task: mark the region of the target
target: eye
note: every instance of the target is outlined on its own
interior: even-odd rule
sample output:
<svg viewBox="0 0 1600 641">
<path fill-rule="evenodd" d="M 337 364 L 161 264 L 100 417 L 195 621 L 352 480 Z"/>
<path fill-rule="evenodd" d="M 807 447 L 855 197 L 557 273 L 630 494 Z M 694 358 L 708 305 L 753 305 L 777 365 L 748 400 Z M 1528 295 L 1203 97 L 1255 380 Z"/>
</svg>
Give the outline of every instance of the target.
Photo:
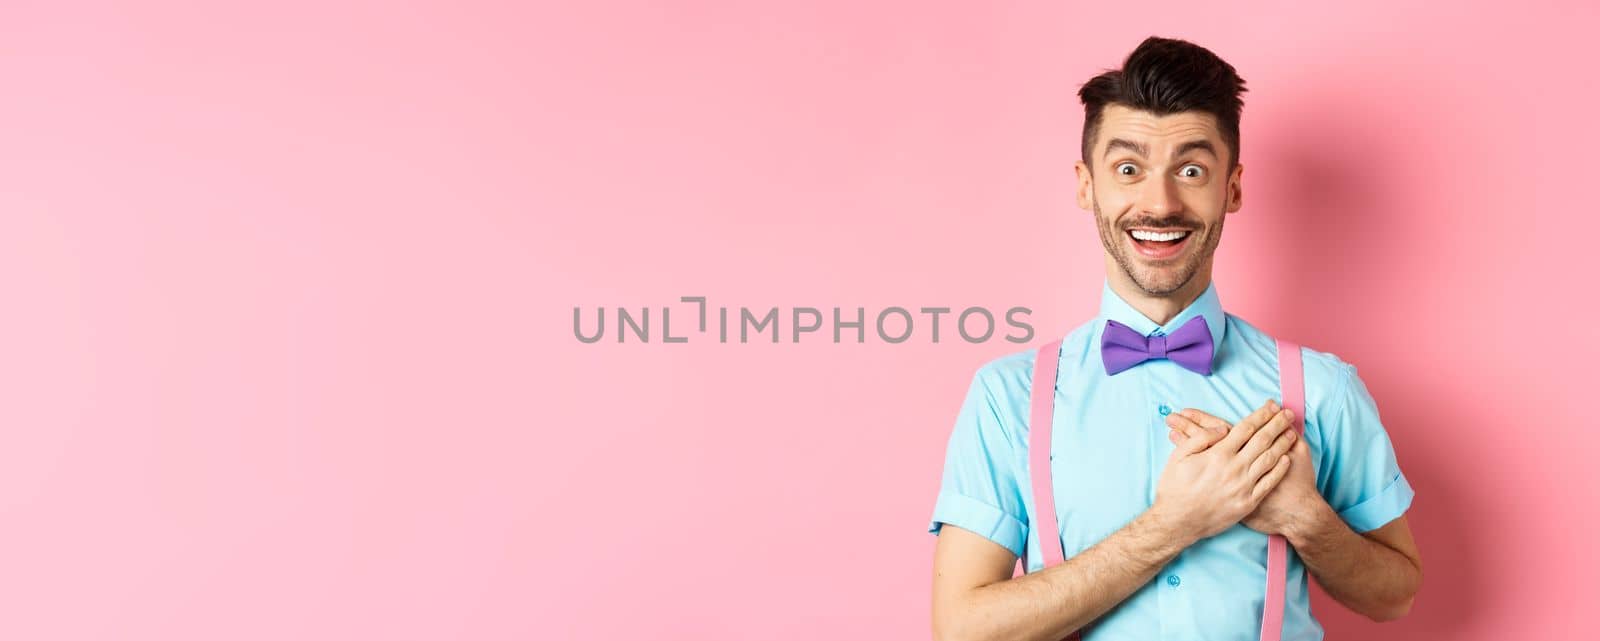
<svg viewBox="0 0 1600 641">
<path fill-rule="evenodd" d="M 1202 176 L 1204 173 L 1204 168 L 1199 165 L 1193 164 L 1184 166 L 1180 171 L 1180 174 L 1184 176 L 1193 178 Z"/>
<path fill-rule="evenodd" d="M 1137 168 L 1133 163 L 1127 162 L 1118 164 L 1114 167 L 1114 171 L 1120 175 L 1133 175 Z"/>
</svg>

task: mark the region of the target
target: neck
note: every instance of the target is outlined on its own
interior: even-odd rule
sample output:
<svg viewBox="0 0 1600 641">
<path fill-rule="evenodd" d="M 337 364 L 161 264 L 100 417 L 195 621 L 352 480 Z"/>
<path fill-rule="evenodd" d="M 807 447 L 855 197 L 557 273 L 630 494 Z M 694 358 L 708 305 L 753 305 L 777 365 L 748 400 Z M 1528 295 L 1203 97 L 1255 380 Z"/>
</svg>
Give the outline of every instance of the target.
<svg viewBox="0 0 1600 641">
<path fill-rule="evenodd" d="M 1168 294 L 1151 294 L 1140 288 L 1116 263 L 1108 257 L 1107 266 L 1108 282 L 1113 291 L 1126 301 L 1135 309 L 1159 325 L 1165 325 L 1195 301 L 1211 284 L 1211 267 L 1209 259 L 1184 286 Z"/>
</svg>

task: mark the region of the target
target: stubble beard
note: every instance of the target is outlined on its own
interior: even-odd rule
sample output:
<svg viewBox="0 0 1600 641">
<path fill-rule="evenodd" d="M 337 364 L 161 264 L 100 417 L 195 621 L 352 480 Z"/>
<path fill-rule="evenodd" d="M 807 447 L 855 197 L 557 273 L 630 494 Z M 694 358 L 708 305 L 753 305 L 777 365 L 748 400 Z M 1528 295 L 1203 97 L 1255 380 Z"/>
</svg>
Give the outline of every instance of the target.
<svg viewBox="0 0 1600 641">
<path fill-rule="evenodd" d="M 1200 236 L 1189 241 L 1201 243 L 1200 250 L 1187 252 L 1188 256 L 1178 267 L 1151 268 L 1140 263 L 1141 259 L 1130 254 L 1131 250 L 1124 240 L 1127 230 L 1112 228 L 1110 221 L 1101 213 L 1097 200 L 1093 203 L 1097 227 L 1104 248 L 1133 283 L 1149 296 L 1169 296 L 1185 287 L 1195 276 L 1204 262 L 1212 255 L 1219 244 L 1226 216 L 1222 216 L 1215 225 L 1197 230 L 1191 229 L 1191 234 Z M 1176 223 L 1170 226 L 1189 226 L 1188 222 L 1170 221 Z"/>
</svg>

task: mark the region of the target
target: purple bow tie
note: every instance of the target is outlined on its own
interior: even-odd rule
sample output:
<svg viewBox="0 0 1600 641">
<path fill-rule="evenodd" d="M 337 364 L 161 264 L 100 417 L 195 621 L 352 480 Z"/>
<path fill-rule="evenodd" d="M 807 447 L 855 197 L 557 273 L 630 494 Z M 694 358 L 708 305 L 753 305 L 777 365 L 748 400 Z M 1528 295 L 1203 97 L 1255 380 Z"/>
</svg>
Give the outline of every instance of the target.
<svg viewBox="0 0 1600 641">
<path fill-rule="evenodd" d="M 1130 327 L 1114 320 L 1108 320 L 1101 339 L 1102 358 L 1107 374 L 1113 375 L 1149 359 L 1166 358 L 1189 370 L 1205 375 L 1210 376 L 1213 351 L 1213 340 L 1203 316 L 1196 316 L 1169 335 L 1146 337 Z"/>
</svg>

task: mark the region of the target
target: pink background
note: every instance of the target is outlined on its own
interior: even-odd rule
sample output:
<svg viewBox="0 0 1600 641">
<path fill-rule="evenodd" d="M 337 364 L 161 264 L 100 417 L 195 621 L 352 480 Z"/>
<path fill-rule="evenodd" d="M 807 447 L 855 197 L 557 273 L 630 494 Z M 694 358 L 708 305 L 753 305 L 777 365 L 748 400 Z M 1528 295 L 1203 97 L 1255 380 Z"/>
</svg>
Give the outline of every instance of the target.
<svg viewBox="0 0 1600 641">
<path fill-rule="evenodd" d="M 1410 514 L 1428 574 L 1409 619 L 1373 625 L 1321 597 L 1314 606 L 1334 639 L 1581 639 L 1600 593 L 1595 547 L 1594 413 L 1596 160 L 1595 4 L 1498 3 L 1474 9 L 1391 1 L 1248 6 L 1198 2 L 983 5 L 964 3 L 585 3 L 517 8 L 479 4 L 310 3 L 98 5 L 16 1 L 0 8 L 0 352 L 0 511 L 0 637 L 11 639 L 927 639 L 933 538 L 925 532 L 953 419 L 974 367 L 1020 346 L 996 340 L 849 344 L 580 344 L 571 333 L 572 308 L 670 306 L 682 295 L 740 307 L 1030 306 L 1041 341 L 1093 315 L 1103 274 L 1095 228 L 1071 198 L 1082 114 L 1075 87 L 1153 34 L 1197 40 L 1235 64 L 1250 84 L 1243 124 L 1246 205 L 1229 223 L 1216 274 L 1225 307 L 1268 330 L 1355 362 L 1373 394 L 1418 497 Z"/>
</svg>

